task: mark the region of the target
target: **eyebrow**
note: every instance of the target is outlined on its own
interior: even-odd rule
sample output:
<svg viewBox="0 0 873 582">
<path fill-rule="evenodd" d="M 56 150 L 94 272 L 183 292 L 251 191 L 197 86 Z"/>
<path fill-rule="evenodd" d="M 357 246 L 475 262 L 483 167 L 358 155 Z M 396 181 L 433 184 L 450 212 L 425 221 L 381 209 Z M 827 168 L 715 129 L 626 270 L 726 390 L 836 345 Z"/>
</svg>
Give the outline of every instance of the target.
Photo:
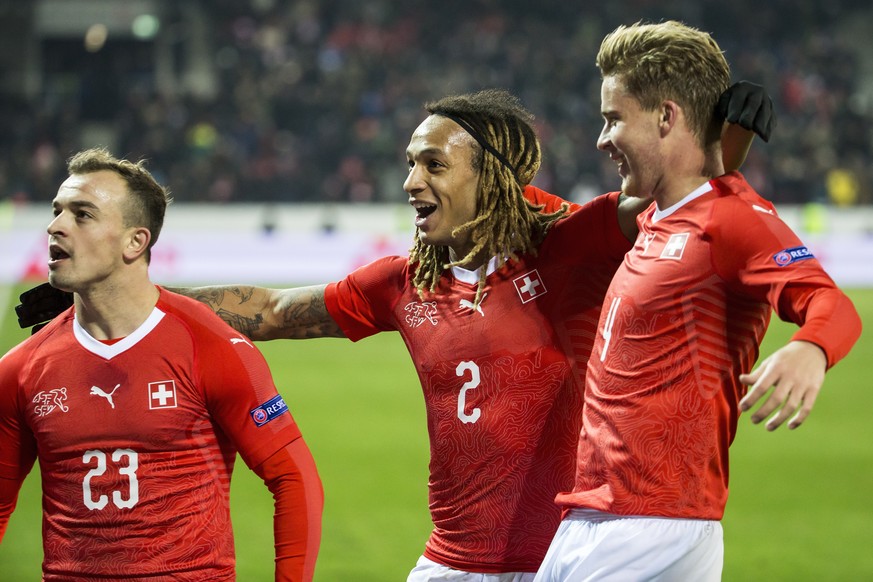
<svg viewBox="0 0 873 582">
<path fill-rule="evenodd" d="M 431 148 L 426 148 L 417 152 L 418 156 L 427 155 L 444 155 L 445 153 L 442 149 L 434 147 L 429 147 Z M 408 148 L 406 151 L 407 158 L 412 158 L 413 156 L 411 151 Z"/>
<path fill-rule="evenodd" d="M 67 206 L 73 209 L 79 209 L 86 208 L 95 210 L 99 210 L 98 206 L 92 202 L 88 201 L 72 200 Z M 62 206 L 61 204 L 56 201 L 52 201 L 52 208 L 56 209 Z"/>
</svg>

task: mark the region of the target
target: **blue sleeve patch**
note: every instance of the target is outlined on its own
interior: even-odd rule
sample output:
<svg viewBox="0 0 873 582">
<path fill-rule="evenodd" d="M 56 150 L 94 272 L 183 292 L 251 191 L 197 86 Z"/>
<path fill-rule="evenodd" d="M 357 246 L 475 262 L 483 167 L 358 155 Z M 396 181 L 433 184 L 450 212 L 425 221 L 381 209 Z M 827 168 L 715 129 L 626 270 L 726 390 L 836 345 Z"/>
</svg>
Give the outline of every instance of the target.
<svg viewBox="0 0 873 582">
<path fill-rule="evenodd" d="M 814 255 L 810 252 L 806 246 L 800 246 L 783 250 L 777 253 L 773 257 L 773 259 L 779 267 L 784 267 L 799 261 L 814 258 Z"/>
<path fill-rule="evenodd" d="M 257 426 L 262 426 L 289 410 L 281 395 L 277 395 L 263 404 L 250 411 L 250 415 Z"/>
</svg>

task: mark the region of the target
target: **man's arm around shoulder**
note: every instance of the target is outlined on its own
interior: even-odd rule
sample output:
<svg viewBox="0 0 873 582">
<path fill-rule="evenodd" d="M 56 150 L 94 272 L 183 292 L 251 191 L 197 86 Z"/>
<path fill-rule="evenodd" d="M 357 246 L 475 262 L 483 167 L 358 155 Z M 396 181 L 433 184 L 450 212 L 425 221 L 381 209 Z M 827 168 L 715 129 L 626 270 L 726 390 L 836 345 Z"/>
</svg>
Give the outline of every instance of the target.
<svg viewBox="0 0 873 582">
<path fill-rule="evenodd" d="M 252 340 L 291 339 L 305 339 L 323 337 L 346 337 L 326 309 L 324 294 L 326 285 L 320 285 L 283 289 L 274 289 L 252 286 L 229 285 L 187 288 L 167 287 L 170 291 L 190 297 L 207 305 L 229 325 Z"/>
</svg>

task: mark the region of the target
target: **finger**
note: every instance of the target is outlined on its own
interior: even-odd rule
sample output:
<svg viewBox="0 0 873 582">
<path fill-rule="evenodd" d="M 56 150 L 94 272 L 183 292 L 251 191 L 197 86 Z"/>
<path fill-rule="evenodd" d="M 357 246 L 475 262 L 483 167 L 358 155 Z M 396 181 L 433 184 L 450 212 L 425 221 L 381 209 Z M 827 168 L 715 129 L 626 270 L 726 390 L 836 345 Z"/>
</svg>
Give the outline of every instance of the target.
<svg viewBox="0 0 873 582">
<path fill-rule="evenodd" d="M 51 294 L 56 290 L 47 282 L 45 282 L 27 290 L 26 290 L 20 294 L 19 299 L 22 303 L 26 303 L 31 300 Z"/>
<path fill-rule="evenodd" d="M 763 395 L 764 396 L 772 384 L 769 379 L 763 377 L 766 367 L 762 366 L 750 374 L 744 374 L 740 376 L 740 381 L 750 386 L 748 393 L 739 401 L 739 406 L 742 411 L 747 411 L 753 407 Z"/>
<path fill-rule="evenodd" d="M 740 374 L 738 378 L 741 383 L 745 385 L 750 386 L 754 384 L 757 380 L 761 373 L 761 367 L 753 372 L 745 374 Z"/>
<path fill-rule="evenodd" d="M 775 430 L 780 426 L 796 412 L 803 402 L 802 396 L 799 390 L 790 390 L 777 414 L 770 418 L 766 425 L 766 430 L 771 431 Z"/>
<path fill-rule="evenodd" d="M 807 419 L 813 408 L 819 391 L 815 390 L 809 392 L 804 396 L 802 405 L 795 416 L 790 419 L 788 426 L 788 428 L 793 430 L 798 427 Z"/>
<path fill-rule="evenodd" d="M 763 102 L 755 118 L 753 131 L 759 135 L 763 141 L 768 142 L 771 134 L 773 121 L 772 102 L 768 99 Z"/>
<path fill-rule="evenodd" d="M 761 401 L 761 406 L 753 414 L 751 419 L 754 424 L 757 424 L 769 416 L 783 400 L 790 386 L 786 385 L 779 386 L 779 375 L 771 370 L 769 365 L 764 365 L 758 370 L 764 370 L 747 395 L 740 402 L 740 408 L 744 411 L 750 410 L 753 406 Z M 769 397 L 765 397 L 771 388 L 775 388 L 773 392 Z"/>
<path fill-rule="evenodd" d="M 19 325 L 22 328 L 26 328 L 47 319 L 40 314 L 29 310 L 23 305 L 16 305 L 15 310 Z"/>
<path fill-rule="evenodd" d="M 749 130 L 756 131 L 755 121 L 756 117 L 761 111 L 763 96 L 759 93 L 752 93 L 746 97 L 741 109 L 732 114 L 738 119 L 736 123 L 742 127 Z"/>
<path fill-rule="evenodd" d="M 716 108 L 716 114 L 720 117 L 728 121 L 729 106 L 730 98 L 730 91 L 727 91 L 721 95 L 717 103 Z"/>
<path fill-rule="evenodd" d="M 772 414 L 783 404 L 785 396 L 785 391 L 776 387 L 767 397 L 762 400 L 757 410 L 752 414 L 751 418 L 752 424 L 758 424 L 766 419 Z"/>
<path fill-rule="evenodd" d="M 26 328 L 45 321 L 51 319 L 61 311 L 54 307 L 50 309 L 42 308 L 36 309 L 33 307 L 26 307 L 23 305 L 17 305 L 15 309 L 20 328 Z"/>
</svg>

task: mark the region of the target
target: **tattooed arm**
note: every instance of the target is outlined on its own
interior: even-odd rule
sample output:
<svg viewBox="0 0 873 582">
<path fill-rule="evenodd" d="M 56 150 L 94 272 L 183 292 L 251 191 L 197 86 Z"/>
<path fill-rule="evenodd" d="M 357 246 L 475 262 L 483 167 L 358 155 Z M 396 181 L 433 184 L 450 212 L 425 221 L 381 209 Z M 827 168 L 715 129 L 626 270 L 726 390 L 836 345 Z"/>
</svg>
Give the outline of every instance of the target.
<svg viewBox="0 0 873 582">
<path fill-rule="evenodd" d="M 188 288 L 166 287 L 171 291 L 190 297 L 206 304 L 229 325 L 244 335 L 254 340 L 291 339 L 303 339 L 323 337 L 346 337 L 327 311 L 324 298 L 325 285 L 285 289 L 272 289 L 251 286 L 229 285 Z"/>
</svg>

